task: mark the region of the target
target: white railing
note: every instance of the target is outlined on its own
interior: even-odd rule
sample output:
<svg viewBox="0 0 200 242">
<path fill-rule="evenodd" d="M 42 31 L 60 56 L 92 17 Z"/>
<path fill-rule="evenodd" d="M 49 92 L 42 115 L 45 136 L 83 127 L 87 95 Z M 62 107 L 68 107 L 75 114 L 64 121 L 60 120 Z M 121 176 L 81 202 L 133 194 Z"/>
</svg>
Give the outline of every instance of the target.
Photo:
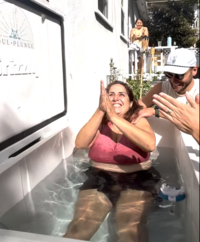
<svg viewBox="0 0 200 242">
<path fill-rule="evenodd" d="M 169 53 L 170 55 L 171 50 L 176 48 L 179 46 L 166 47 L 168 46 L 163 46 L 159 47 L 155 47 L 155 49 L 159 49 L 162 50 L 160 56 L 155 56 L 160 58 L 161 59 L 157 60 L 152 61 L 152 59 L 151 60 L 152 57 L 150 53 L 151 47 L 149 47 L 147 52 L 143 53 L 143 58 L 145 62 L 144 64 L 143 75 L 143 80 L 148 80 L 152 81 L 155 76 L 159 79 L 161 80 L 164 76 L 161 72 L 159 75 L 155 72 L 159 72 L 159 68 L 163 63 L 163 56 L 164 58 L 164 63 L 165 65 L 167 60 Z M 110 72 L 107 76 L 107 84 L 111 81 L 115 79 L 117 79 L 123 81 L 130 77 L 134 78 L 134 76 L 140 76 L 137 72 L 137 65 L 135 65 L 135 73 L 136 74 L 132 73 L 133 69 L 132 63 L 128 63 L 130 64 L 131 72 L 131 74 L 130 74 L 118 69 L 117 67 L 114 67 L 113 58 L 110 64 Z M 193 52 L 194 52 L 197 60 L 197 65 L 199 68 L 199 63 L 200 49 L 198 48 L 186 48 L 188 49 Z M 154 66 L 155 61 L 156 62 L 160 63 L 159 64 L 158 66 Z M 137 51 L 135 51 L 135 58 L 137 61 Z M 153 72 L 150 73 L 150 67 Z M 128 55 L 130 51 L 130 49 L 129 48 L 128 51 Z M 149 64 L 152 62 L 152 66 Z M 129 60 L 130 62 L 130 57 Z"/>
</svg>

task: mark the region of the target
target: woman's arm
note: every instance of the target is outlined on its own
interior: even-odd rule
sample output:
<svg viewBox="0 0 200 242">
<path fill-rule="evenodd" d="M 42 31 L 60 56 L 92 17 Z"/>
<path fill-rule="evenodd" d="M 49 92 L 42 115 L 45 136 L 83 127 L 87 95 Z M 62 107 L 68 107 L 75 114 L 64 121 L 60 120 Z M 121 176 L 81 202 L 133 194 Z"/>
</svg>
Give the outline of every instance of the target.
<svg viewBox="0 0 200 242">
<path fill-rule="evenodd" d="M 99 128 L 104 115 L 104 114 L 105 113 L 100 110 L 98 108 L 91 118 L 81 129 L 78 134 L 76 138 L 75 143 L 76 148 L 82 149 L 86 149 L 91 147 L 93 143 L 96 139 L 99 133 Z"/>
<path fill-rule="evenodd" d="M 149 152 L 153 151 L 155 148 L 155 135 L 146 119 L 142 118 L 138 121 L 136 125 L 134 125 L 130 123 L 122 118 L 121 118 L 116 115 L 114 115 L 114 116 L 110 118 L 111 122 L 116 125 L 119 130 L 132 142 L 139 147 L 144 151 Z"/>
<path fill-rule="evenodd" d="M 135 28 L 131 29 L 130 34 L 130 40 L 132 44 L 135 40 L 136 39 L 135 34 L 135 29 L 133 29 Z"/>
<path fill-rule="evenodd" d="M 144 28 L 143 36 L 145 36 L 149 37 L 149 34 L 148 29 L 149 28 L 145 27 Z"/>
<path fill-rule="evenodd" d="M 155 135 L 146 119 L 142 118 L 141 118 L 136 125 L 132 124 L 117 115 L 111 102 L 107 94 L 105 96 L 105 101 L 107 108 L 105 109 L 108 120 L 109 120 L 125 135 L 128 139 L 139 147 L 144 151 L 149 152 L 153 151 L 155 148 Z"/>
<path fill-rule="evenodd" d="M 91 118 L 82 128 L 79 132 L 76 138 L 75 143 L 76 148 L 85 149 L 90 148 L 93 144 L 98 136 L 99 132 L 99 128 L 106 111 L 106 93 L 103 82 L 101 79 L 100 84 L 100 93 L 99 106 L 98 108 Z"/>
</svg>

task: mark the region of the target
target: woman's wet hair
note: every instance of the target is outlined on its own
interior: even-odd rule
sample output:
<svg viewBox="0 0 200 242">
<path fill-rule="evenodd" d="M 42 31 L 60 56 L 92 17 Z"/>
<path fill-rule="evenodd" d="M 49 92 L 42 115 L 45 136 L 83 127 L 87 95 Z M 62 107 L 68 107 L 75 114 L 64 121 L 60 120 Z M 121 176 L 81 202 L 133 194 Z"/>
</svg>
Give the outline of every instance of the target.
<svg viewBox="0 0 200 242">
<path fill-rule="evenodd" d="M 106 88 L 107 93 L 108 93 L 111 87 L 112 86 L 118 84 L 123 85 L 126 90 L 127 94 L 129 98 L 129 101 L 132 102 L 132 106 L 131 107 L 127 112 L 128 113 L 125 113 L 123 118 L 128 121 L 131 122 L 132 120 L 131 118 L 133 114 L 137 109 L 138 111 L 144 107 L 140 106 L 138 102 L 134 96 L 133 93 L 132 89 L 130 87 L 127 83 L 121 81 L 115 80 L 117 81 L 114 81 L 108 84 L 108 86 Z M 105 122 L 106 120 L 107 119 L 102 120 Z M 106 118 L 106 115 L 105 116 Z"/>
<path fill-rule="evenodd" d="M 143 25 L 143 20 L 141 18 L 137 18 L 135 22 L 136 25 L 139 20 L 142 22 Z"/>
</svg>

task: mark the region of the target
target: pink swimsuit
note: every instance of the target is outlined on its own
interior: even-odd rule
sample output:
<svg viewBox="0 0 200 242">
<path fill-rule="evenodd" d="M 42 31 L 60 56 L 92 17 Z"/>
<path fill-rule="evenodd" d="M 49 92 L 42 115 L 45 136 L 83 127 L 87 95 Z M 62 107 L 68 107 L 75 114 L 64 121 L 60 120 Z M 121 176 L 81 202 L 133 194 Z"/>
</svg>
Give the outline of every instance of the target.
<svg viewBox="0 0 200 242">
<path fill-rule="evenodd" d="M 118 143 L 114 142 L 111 138 L 111 134 L 112 132 L 111 128 L 110 128 L 112 124 L 110 122 L 106 125 L 103 125 L 100 131 L 100 133 L 92 147 L 91 147 L 89 152 L 89 156 L 93 161 L 97 162 L 113 164 L 124 165 L 128 165 L 137 164 L 148 160 L 150 156 L 150 153 L 143 151 L 122 134 L 122 136 Z"/>
</svg>

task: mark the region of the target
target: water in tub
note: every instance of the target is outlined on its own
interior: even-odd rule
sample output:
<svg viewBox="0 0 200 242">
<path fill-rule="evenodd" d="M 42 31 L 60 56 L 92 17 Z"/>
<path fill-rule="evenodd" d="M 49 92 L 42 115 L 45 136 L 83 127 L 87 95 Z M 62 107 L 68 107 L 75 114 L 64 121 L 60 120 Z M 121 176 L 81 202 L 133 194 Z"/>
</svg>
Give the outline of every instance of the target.
<svg viewBox="0 0 200 242">
<path fill-rule="evenodd" d="M 76 150 L 72 156 L 62 161 L 53 172 L 36 186 L 26 197 L 27 203 L 30 207 L 29 211 L 32 212 L 32 217 L 25 221 L 25 219 L 19 217 L 17 223 L 10 224 L 10 229 L 40 234 L 53 235 L 51 236 L 62 237 L 66 231 L 68 224 L 73 219 L 74 207 L 80 187 L 87 178 L 84 172 L 89 166 L 89 161 L 86 150 Z M 184 201 L 174 204 L 170 208 L 170 202 L 163 202 L 155 204 L 155 209 L 149 214 L 147 223 L 149 236 L 149 242 L 185 242 L 184 237 L 184 232 L 182 224 L 183 215 L 181 207 L 183 206 Z M 174 186 L 180 187 L 179 175 L 177 169 L 174 156 L 173 155 L 173 151 L 168 148 L 157 148 L 151 157 L 154 167 L 162 175 L 162 181 L 171 185 Z M 90 240 L 94 242 L 117 242 L 117 235 L 115 225 L 115 221 L 114 212 L 112 211 L 106 218 L 98 230 Z M 17 211 L 24 201 L 18 204 L 4 215 L 1 220 L 6 222 Z"/>
</svg>

